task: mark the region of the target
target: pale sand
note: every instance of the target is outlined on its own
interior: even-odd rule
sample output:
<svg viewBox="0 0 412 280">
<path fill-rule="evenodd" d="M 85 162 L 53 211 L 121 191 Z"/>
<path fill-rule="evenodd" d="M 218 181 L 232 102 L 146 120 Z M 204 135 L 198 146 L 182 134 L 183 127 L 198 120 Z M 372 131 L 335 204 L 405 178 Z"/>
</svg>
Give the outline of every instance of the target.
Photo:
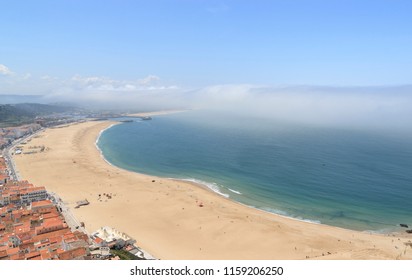
<svg viewBox="0 0 412 280">
<path fill-rule="evenodd" d="M 44 185 L 50 190 L 59 194 L 72 209 L 75 205 L 75 201 L 87 198 L 91 205 L 72 210 L 79 220 L 85 222 L 86 228 L 90 233 L 102 226 L 109 225 L 127 233 L 136 239 L 138 245 L 158 258 L 165 259 L 306 259 L 306 255 L 312 258 L 331 259 L 412 259 L 412 247 L 405 245 L 412 237 L 385 236 L 347 230 L 324 225 L 311 224 L 286 218 L 247 207 L 224 198 L 214 193 L 187 182 L 182 182 L 129 172 L 109 165 L 101 156 L 95 145 L 96 138 L 102 130 L 114 123 L 108 122 L 88 122 L 61 128 L 47 130 L 31 141 L 29 145 L 45 145 L 48 149 L 43 153 L 14 156 L 21 176 L 39 186 Z M 98 201 L 98 194 L 112 193 L 114 198 Z M 205 207 L 199 207 L 196 201 L 202 201 Z"/>
</svg>

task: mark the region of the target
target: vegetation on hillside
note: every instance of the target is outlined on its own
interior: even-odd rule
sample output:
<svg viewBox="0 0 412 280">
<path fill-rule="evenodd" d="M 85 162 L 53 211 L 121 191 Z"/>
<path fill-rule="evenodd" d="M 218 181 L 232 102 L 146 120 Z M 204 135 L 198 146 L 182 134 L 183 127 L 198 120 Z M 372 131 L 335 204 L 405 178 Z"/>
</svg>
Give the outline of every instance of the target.
<svg viewBox="0 0 412 280">
<path fill-rule="evenodd" d="M 36 117 L 50 115 L 50 114 L 67 112 L 73 110 L 73 107 L 68 107 L 51 105 L 31 103 L 23 103 L 19 104 L 0 104 L 0 127 L 15 126 L 33 122 Z"/>
</svg>

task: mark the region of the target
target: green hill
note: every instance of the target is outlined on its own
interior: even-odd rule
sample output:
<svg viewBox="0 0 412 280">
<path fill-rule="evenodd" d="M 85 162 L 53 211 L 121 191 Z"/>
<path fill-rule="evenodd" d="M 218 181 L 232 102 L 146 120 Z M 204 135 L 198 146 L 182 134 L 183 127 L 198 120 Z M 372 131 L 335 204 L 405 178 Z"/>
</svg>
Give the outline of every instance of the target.
<svg viewBox="0 0 412 280">
<path fill-rule="evenodd" d="M 36 117 L 49 115 L 57 113 L 63 113 L 75 110 L 73 107 L 69 107 L 52 105 L 41 104 L 31 103 L 22 103 L 20 104 L 8 104 L 0 105 L 0 127 L 15 126 L 23 124 L 32 122 Z"/>
</svg>

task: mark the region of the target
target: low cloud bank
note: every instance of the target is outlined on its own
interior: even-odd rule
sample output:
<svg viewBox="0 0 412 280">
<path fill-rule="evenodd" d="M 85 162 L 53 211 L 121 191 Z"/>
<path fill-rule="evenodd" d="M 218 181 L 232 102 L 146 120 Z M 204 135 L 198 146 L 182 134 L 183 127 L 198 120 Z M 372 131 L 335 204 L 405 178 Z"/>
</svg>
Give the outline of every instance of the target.
<svg viewBox="0 0 412 280">
<path fill-rule="evenodd" d="M 153 110 L 178 109 L 203 109 L 230 112 L 237 114 L 295 122 L 322 125 L 334 125 L 358 127 L 372 127 L 412 129 L 412 85 L 396 86 L 354 87 L 300 86 L 267 86 L 243 84 L 237 85 L 218 85 L 195 89 L 186 88 L 169 81 L 165 81 L 156 75 L 149 75 L 145 77 L 131 80 L 118 80 L 107 77 L 91 76 L 87 77 L 76 75 L 67 79 L 63 79 L 47 75 L 37 78 L 29 73 L 20 74 L 14 72 L 4 65 L 0 64 L 0 94 L 41 95 L 43 103 L 62 102 L 69 102 L 78 106 L 104 109 Z"/>
</svg>

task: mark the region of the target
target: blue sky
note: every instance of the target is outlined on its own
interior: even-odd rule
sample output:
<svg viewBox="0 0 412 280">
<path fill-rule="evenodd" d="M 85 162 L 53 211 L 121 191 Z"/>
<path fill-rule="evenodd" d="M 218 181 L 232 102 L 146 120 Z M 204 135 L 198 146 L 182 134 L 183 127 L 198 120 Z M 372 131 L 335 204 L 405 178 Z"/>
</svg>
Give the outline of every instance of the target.
<svg viewBox="0 0 412 280">
<path fill-rule="evenodd" d="M 107 109 L 122 108 L 137 110 L 158 110 L 170 108 L 202 108 L 240 111 L 279 119 L 332 125 L 406 127 L 410 130 L 412 119 L 412 1 L 391 0 L 385 1 L 373 0 L 277 0 L 231 1 L 227 0 L 135 1 L 121 0 L 113 1 L 63 0 L 43 1 L 0 1 L 0 95 L 40 95 L 39 103 L 74 102 L 82 106 L 94 106 Z"/>
<path fill-rule="evenodd" d="M 30 75 L 30 79 L 45 77 L 68 79 L 76 75 L 83 77 L 104 77 L 116 80 L 131 80 L 142 79 L 150 75 L 160 77 L 163 84 L 187 87 L 200 87 L 223 84 L 303 85 L 326 85 L 341 86 L 364 85 L 392 85 L 412 83 L 410 72 L 412 64 L 412 1 L 360 1 L 342 0 L 312 1 L 308 0 L 234 1 L 72 1 L 0 1 L 0 64 L 16 75 Z"/>
</svg>

